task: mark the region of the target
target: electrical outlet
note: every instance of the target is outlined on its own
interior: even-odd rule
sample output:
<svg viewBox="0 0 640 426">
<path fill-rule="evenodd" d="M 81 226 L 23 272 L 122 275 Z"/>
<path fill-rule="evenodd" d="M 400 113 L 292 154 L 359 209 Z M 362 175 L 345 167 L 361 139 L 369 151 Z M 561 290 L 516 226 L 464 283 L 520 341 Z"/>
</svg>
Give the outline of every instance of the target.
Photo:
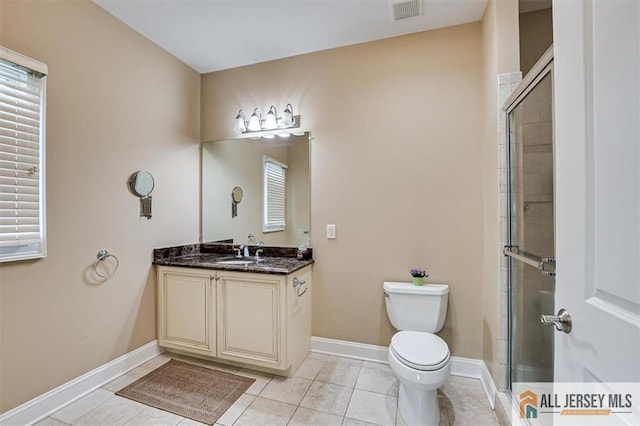
<svg viewBox="0 0 640 426">
<path fill-rule="evenodd" d="M 336 225 L 334 224 L 328 224 L 326 228 L 326 235 L 327 239 L 335 239 L 336 237 Z"/>
</svg>

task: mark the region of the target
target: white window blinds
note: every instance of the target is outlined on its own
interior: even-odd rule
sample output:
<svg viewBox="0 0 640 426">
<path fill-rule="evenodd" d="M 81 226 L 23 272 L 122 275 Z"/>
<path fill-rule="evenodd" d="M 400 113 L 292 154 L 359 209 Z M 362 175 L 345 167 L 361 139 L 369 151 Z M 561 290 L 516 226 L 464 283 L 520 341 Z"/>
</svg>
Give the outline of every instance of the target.
<svg viewBox="0 0 640 426">
<path fill-rule="evenodd" d="M 46 66 L 9 50 L 0 47 L 0 262 L 45 257 L 44 182 L 44 105 Z"/>
<path fill-rule="evenodd" d="M 267 156 L 263 156 L 264 172 L 264 213 L 263 232 L 281 231 L 285 229 L 285 205 L 286 175 L 287 166 Z"/>
</svg>

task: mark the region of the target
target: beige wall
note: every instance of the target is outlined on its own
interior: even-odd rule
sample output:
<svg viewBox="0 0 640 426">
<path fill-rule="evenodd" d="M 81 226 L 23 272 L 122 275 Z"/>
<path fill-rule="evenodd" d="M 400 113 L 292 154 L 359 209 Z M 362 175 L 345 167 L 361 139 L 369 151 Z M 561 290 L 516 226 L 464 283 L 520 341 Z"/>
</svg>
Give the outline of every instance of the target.
<svg viewBox="0 0 640 426">
<path fill-rule="evenodd" d="M 519 23 L 518 19 L 519 9 L 518 0 L 488 0 L 488 2 L 485 14 L 493 8 L 495 14 L 496 46 L 497 73 L 501 74 L 519 71 Z"/>
<path fill-rule="evenodd" d="M 503 349 L 500 344 L 501 323 L 500 318 L 500 297 L 499 276 L 501 255 L 499 241 L 500 236 L 498 190 L 498 138 L 500 126 L 505 124 L 499 121 L 498 88 L 498 75 L 519 71 L 518 32 L 518 0 L 489 0 L 482 21 L 482 38 L 484 89 L 484 122 L 482 146 L 483 182 L 483 275 L 482 316 L 482 357 L 499 388 L 505 373 L 497 370 Z"/>
<path fill-rule="evenodd" d="M 483 237 L 481 139 L 484 115 L 480 23 L 476 23 L 310 54 L 204 75 L 202 79 L 202 140 L 219 140 L 233 137 L 233 117 L 240 107 L 247 111 L 291 102 L 314 139 L 311 146 L 312 240 L 316 262 L 314 270 L 313 335 L 373 344 L 388 345 L 392 332 L 384 306 L 382 284 L 385 280 L 410 281 L 409 267 L 425 267 L 432 274 L 428 281 L 449 283 L 451 291 L 448 317 L 441 335 L 448 341 L 453 355 L 476 358 L 481 357 L 482 241 Z M 337 240 L 325 239 L 325 226 L 332 223 L 337 225 Z"/>
<path fill-rule="evenodd" d="M 494 358 L 498 353 L 499 313 L 499 297 L 498 269 L 496 268 L 498 239 L 497 233 L 499 229 L 498 218 L 498 189 L 497 144 L 498 120 L 497 65 L 497 41 L 495 1 L 489 0 L 482 21 L 482 43 L 484 66 L 484 89 L 485 99 L 484 110 L 485 127 L 483 131 L 482 149 L 483 179 L 484 190 L 483 195 L 483 220 L 484 224 L 483 247 L 483 286 L 482 309 L 482 356 L 491 374 L 495 377 Z M 495 189 L 495 194 L 490 190 Z"/>
<path fill-rule="evenodd" d="M 0 266 L 0 413 L 5 411 L 155 339 L 155 280 L 151 263 L 152 248 L 197 241 L 199 220 L 198 163 L 200 78 L 198 74 L 88 1 L 33 2 L 2 0 L 2 45 L 49 64 L 47 115 L 47 207 L 48 257 L 43 260 L 7 263 Z M 148 221 L 139 218 L 139 201 L 126 188 L 129 175 L 140 168 L 150 170 L 157 180 L 153 196 L 153 218 Z M 120 267 L 115 277 L 99 285 L 87 277 L 97 252 L 105 247 L 120 258 Z"/>
<path fill-rule="evenodd" d="M 523 75 L 527 73 L 553 43 L 552 12 L 552 8 L 525 13 L 519 14 L 519 24 L 520 64 Z"/>
</svg>

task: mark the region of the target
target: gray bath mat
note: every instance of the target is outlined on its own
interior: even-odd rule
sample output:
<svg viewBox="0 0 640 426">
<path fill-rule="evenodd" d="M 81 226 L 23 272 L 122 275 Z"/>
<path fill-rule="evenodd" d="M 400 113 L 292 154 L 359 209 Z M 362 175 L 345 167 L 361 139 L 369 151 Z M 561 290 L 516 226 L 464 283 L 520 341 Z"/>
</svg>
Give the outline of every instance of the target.
<svg viewBox="0 0 640 426">
<path fill-rule="evenodd" d="M 251 386 L 255 379 L 248 378 L 199 366 L 178 361 L 173 359 L 157 369 L 127 386 L 115 394 L 187 418 L 211 425 Z"/>
</svg>

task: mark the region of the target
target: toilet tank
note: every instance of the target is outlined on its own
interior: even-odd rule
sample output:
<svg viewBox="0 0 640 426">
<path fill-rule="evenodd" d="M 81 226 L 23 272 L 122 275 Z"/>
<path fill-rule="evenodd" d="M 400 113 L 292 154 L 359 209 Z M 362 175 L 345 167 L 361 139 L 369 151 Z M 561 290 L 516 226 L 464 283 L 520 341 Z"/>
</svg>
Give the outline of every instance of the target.
<svg viewBox="0 0 640 426">
<path fill-rule="evenodd" d="M 445 284 L 427 284 L 423 286 L 417 286 L 411 283 L 389 282 L 384 282 L 383 287 L 387 314 L 392 325 L 399 330 L 421 331 L 435 333 L 442 329 L 445 319 L 447 310 L 449 287 Z"/>
</svg>

